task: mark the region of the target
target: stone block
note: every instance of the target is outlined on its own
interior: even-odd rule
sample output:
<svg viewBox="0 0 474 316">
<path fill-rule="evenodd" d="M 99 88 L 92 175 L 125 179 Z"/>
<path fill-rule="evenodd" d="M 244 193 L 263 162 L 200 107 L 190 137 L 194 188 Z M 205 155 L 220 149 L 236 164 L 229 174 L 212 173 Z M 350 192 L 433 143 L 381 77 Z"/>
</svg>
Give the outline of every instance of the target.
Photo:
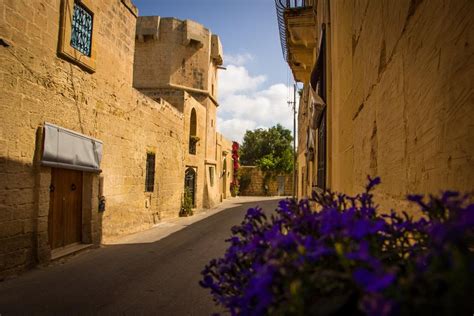
<svg viewBox="0 0 474 316">
<path fill-rule="evenodd" d="M 10 253 L 18 250 L 25 249 L 29 247 L 31 247 L 31 240 L 32 240 L 30 235 L 20 235 L 18 236 L 17 236 L 1 239 L 0 246 L 0 253 Z"/>
<path fill-rule="evenodd" d="M 24 249 L 23 249 L 8 253 L 5 256 L 5 268 L 12 268 L 25 265 L 26 262 L 28 262 L 27 257 L 28 259 L 28 250 Z"/>
<path fill-rule="evenodd" d="M 12 27 L 22 31 L 26 30 L 27 20 L 23 17 L 17 12 L 7 7 L 5 13 L 6 23 L 8 23 L 10 27 Z"/>
<path fill-rule="evenodd" d="M 13 214 L 12 208 L 0 204 L 0 223 L 7 222 L 13 219 L 12 212 Z"/>
<path fill-rule="evenodd" d="M 144 42 L 146 37 L 148 37 L 154 40 L 159 40 L 160 24 L 160 16 L 144 16 L 138 18 L 137 22 L 136 31 L 136 36 L 138 40 Z"/>
<path fill-rule="evenodd" d="M 23 221 L 21 220 L 12 220 L 14 221 L 3 222 L 0 228 L 0 238 L 4 238 L 18 235 L 23 234 Z"/>
</svg>

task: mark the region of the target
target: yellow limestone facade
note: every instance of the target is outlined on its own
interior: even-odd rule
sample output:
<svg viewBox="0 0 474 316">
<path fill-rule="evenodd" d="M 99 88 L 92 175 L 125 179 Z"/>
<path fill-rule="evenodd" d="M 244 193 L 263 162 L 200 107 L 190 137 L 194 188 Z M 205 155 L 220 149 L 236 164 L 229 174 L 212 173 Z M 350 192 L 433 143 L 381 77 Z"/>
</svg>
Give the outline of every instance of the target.
<svg viewBox="0 0 474 316">
<path fill-rule="evenodd" d="M 216 119 L 217 67 L 222 61 L 222 49 L 217 37 L 195 22 L 171 20 L 154 36 L 140 30 L 140 22 L 136 31 L 138 12 L 130 0 L 79 1 L 79 5 L 94 18 L 90 50 L 84 53 L 71 46 L 72 22 L 75 2 L 71 0 L 45 1 L 6 0 L 0 2 L 0 258 L 0 278 L 49 261 L 72 246 L 87 244 L 97 245 L 118 236 L 144 230 L 164 219 L 178 216 L 184 189 L 186 170 L 190 167 L 197 169 L 195 208 L 215 206 L 221 200 L 219 160 L 227 144 L 221 136 L 219 147 L 215 129 Z M 100 171 L 78 171 L 79 182 L 65 188 L 74 198 L 66 197 L 58 202 L 54 196 L 67 176 L 54 178 L 54 174 L 69 174 L 67 170 L 42 164 L 45 141 L 45 122 L 103 143 Z M 196 155 L 189 154 L 190 118 L 192 110 L 197 114 L 194 136 L 198 137 Z M 57 217 L 57 209 L 69 204 L 75 206 L 79 218 Z M 167 39 L 161 47 L 144 46 L 161 39 Z M 214 184 L 210 184 L 209 166 L 214 166 Z M 66 226 L 73 226 L 74 237 L 67 237 Z M 155 49 L 151 54 L 143 54 L 141 49 Z M 154 168 L 147 162 L 149 157 L 154 157 Z M 167 89 L 159 90 L 156 82 L 164 85 Z M 147 66 L 157 72 L 146 73 Z M 174 68 L 179 59 L 179 70 Z"/>
<path fill-rule="evenodd" d="M 194 173 L 194 181 L 188 181 L 188 185 L 194 193 L 196 207 L 212 207 L 220 201 L 218 166 L 216 129 L 217 95 L 217 77 L 218 67 L 222 65 L 223 59 L 222 47 L 218 36 L 214 35 L 202 25 L 190 20 L 181 20 L 174 18 L 164 18 L 156 16 L 139 17 L 137 27 L 134 72 L 134 86 L 149 97 L 156 99 L 163 99 L 172 104 L 184 115 L 183 160 L 188 175 Z M 190 149 L 194 142 L 195 150 Z"/>
<path fill-rule="evenodd" d="M 220 172 L 217 176 L 219 179 L 219 197 L 220 201 L 228 198 L 232 196 L 231 190 L 231 186 L 232 180 L 235 176 L 233 167 L 234 163 L 232 156 L 232 142 L 227 139 L 221 134 L 217 132 L 216 136 L 217 140 L 216 156 L 217 164 L 217 168 Z"/>
<path fill-rule="evenodd" d="M 473 127 L 474 91 L 473 87 L 474 69 L 474 15 L 474 2 L 468 0 L 430 1 L 405 0 L 397 1 L 366 0 L 362 1 L 314 1 L 308 0 L 305 7 L 287 8 L 284 13 L 288 62 L 296 80 L 304 83 L 298 116 L 298 197 L 308 196 L 312 189 L 327 188 L 352 194 L 359 193 L 367 182 L 366 175 L 380 176 L 383 182 L 375 192 L 378 203 L 384 208 L 400 207 L 409 208 L 403 201 L 407 193 L 437 193 L 444 188 L 472 192 L 474 188 L 474 136 Z M 313 94 L 318 93 L 325 103 L 324 116 L 317 121 L 315 113 L 321 113 L 321 100 Z"/>
</svg>

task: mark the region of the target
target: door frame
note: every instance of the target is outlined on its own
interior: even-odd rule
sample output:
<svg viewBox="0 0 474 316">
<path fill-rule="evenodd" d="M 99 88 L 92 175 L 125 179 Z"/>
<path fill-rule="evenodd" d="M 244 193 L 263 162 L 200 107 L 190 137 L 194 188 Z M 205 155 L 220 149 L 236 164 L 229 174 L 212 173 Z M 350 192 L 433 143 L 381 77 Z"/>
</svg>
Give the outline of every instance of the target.
<svg viewBox="0 0 474 316">
<path fill-rule="evenodd" d="M 89 246 L 93 245 L 98 246 L 102 240 L 102 213 L 98 212 L 100 187 L 99 189 L 100 177 L 99 173 L 84 172 L 83 170 L 82 175 L 82 236 L 80 246 L 88 245 Z M 69 247 L 52 249 L 50 245 L 49 234 L 49 227 L 50 205 L 52 202 L 50 198 L 50 187 L 52 180 L 52 167 L 48 167 L 40 166 L 37 173 L 38 193 L 36 198 L 38 207 L 38 216 L 45 216 L 38 218 L 37 229 L 37 259 L 39 263 L 44 263 L 49 262 L 52 258 L 56 258 L 56 254 Z M 63 253 L 67 255 L 68 251 Z"/>
</svg>

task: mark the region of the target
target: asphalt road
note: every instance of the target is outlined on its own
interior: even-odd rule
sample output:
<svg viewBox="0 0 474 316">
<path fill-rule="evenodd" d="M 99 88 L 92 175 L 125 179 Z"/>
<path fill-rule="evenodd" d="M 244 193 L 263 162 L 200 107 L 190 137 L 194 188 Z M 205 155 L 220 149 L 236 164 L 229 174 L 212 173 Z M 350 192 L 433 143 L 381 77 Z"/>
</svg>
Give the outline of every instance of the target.
<svg viewBox="0 0 474 316">
<path fill-rule="evenodd" d="M 127 315 L 209 315 L 220 310 L 214 304 L 208 291 L 201 288 L 198 283 L 201 277 L 200 273 L 205 265 L 210 259 L 222 256 L 226 246 L 224 240 L 230 236 L 230 227 L 241 222 L 247 209 L 256 205 L 270 211 L 276 208 L 278 200 L 245 203 L 241 206 L 227 209 L 191 225 L 165 238 L 152 243 L 123 244 L 108 246 L 83 253 L 69 259 L 64 262 L 28 272 L 17 278 L 5 281 L 0 283 L 0 315 L 80 315 L 114 314 Z"/>
</svg>

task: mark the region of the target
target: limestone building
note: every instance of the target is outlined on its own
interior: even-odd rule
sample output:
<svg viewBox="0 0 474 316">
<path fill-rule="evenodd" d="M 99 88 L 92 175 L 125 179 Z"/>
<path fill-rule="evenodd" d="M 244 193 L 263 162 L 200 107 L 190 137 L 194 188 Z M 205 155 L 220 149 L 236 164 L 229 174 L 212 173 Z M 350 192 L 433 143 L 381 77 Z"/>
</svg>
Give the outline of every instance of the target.
<svg viewBox="0 0 474 316">
<path fill-rule="evenodd" d="M 216 139 L 217 83 L 217 77 L 218 67 L 222 65 L 223 59 L 222 47 L 218 36 L 213 34 L 203 26 L 190 20 L 181 21 L 175 18 L 164 18 L 157 16 L 139 17 L 137 25 L 134 72 L 134 86 L 148 96 L 156 100 L 165 100 L 175 106 L 184 117 L 183 156 L 185 168 L 186 185 L 192 193 L 194 204 L 198 207 L 212 207 L 219 201 L 221 192 L 218 187 Z"/>
<path fill-rule="evenodd" d="M 217 176 L 219 180 L 218 182 L 218 200 L 221 201 L 228 198 L 232 196 L 231 187 L 232 179 L 234 179 L 234 160 L 232 157 L 232 142 L 227 139 L 220 133 L 216 133 L 217 144 L 216 151 L 216 156 L 217 166 L 216 170 L 219 170 L 219 174 Z"/>
<path fill-rule="evenodd" d="M 382 184 L 376 192 L 378 202 L 387 207 L 400 206 L 407 193 L 436 193 L 445 188 L 472 192 L 474 185 L 474 167 L 473 98 L 474 56 L 473 52 L 474 2 L 467 0 L 440 1 L 381 1 L 377 0 L 353 1 L 306 0 L 290 1 L 276 0 L 284 56 L 288 62 L 295 80 L 304 84 L 298 112 L 298 197 L 306 196 L 314 189 L 328 188 L 353 194 L 362 191 L 367 175 L 382 177 Z"/>
<path fill-rule="evenodd" d="M 229 144 L 215 133 L 217 67 L 221 62 L 222 51 L 218 38 L 203 27 L 193 22 L 167 19 L 160 30 L 140 23 L 136 32 L 138 13 L 131 0 L 31 1 L 5 0 L 0 3 L 0 277 L 15 273 L 89 245 L 95 245 L 121 235 L 144 230 L 164 219 L 178 216 L 189 168 L 195 170 L 195 204 L 196 208 L 213 206 L 220 201 L 223 187 L 222 152 L 230 151 Z M 174 63 L 166 63 L 163 51 L 173 51 Z M 171 40 L 159 48 L 149 44 L 161 39 Z M 155 50 L 153 54 L 142 53 L 147 46 Z M 157 71 L 146 74 L 145 67 Z M 167 72 L 155 67 L 169 67 Z"/>
</svg>

